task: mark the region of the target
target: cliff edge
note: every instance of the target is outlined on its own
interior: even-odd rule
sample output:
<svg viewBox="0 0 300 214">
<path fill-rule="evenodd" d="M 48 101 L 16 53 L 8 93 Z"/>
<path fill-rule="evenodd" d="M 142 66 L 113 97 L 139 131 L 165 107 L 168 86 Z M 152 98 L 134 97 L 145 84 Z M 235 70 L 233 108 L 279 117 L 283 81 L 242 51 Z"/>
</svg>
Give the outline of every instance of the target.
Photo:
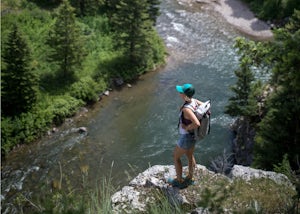
<svg viewBox="0 0 300 214">
<path fill-rule="evenodd" d="M 238 165 L 234 165 L 229 175 L 227 176 L 209 171 L 205 166 L 197 165 L 195 172 L 195 184 L 183 189 L 174 188 L 166 182 L 167 178 L 175 176 L 175 168 L 171 165 L 155 165 L 142 172 L 129 183 L 129 185 L 124 187 L 119 191 L 112 195 L 111 199 L 114 213 L 152 213 L 148 211 L 154 208 L 159 209 L 167 203 L 172 207 L 180 208 L 186 213 L 205 213 L 222 212 L 227 213 L 253 211 L 267 213 L 286 213 L 287 209 L 293 204 L 293 198 L 296 194 L 295 188 L 285 175 L 273 172 L 260 170 L 255 169 Z M 184 167 L 184 172 L 188 169 Z"/>
</svg>

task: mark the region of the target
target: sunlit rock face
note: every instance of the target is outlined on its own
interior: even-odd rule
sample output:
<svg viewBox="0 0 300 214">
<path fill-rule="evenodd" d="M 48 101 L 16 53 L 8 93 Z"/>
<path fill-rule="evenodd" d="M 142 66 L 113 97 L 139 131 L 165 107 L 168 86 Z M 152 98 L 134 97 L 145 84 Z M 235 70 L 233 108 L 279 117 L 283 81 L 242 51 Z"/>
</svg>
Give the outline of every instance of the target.
<svg viewBox="0 0 300 214">
<path fill-rule="evenodd" d="M 157 202 L 157 196 L 165 198 L 169 203 L 183 206 L 194 207 L 193 213 L 198 213 L 199 209 L 202 213 L 204 211 L 208 213 L 208 211 L 196 206 L 200 196 L 199 189 L 203 189 L 209 186 L 213 186 L 221 180 L 223 180 L 229 185 L 224 185 L 225 190 L 234 179 L 241 179 L 245 181 L 251 181 L 251 179 L 258 179 L 262 178 L 271 180 L 274 185 L 283 185 L 289 188 L 294 189 L 291 183 L 285 175 L 269 171 L 260 170 L 238 165 L 234 165 L 228 177 L 224 175 L 210 171 L 205 166 L 197 165 L 194 174 L 195 180 L 195 184 L 184 189 L 175 188 L 167 183 L 168 178 L 172 178 L 175 177 L 175 169 L 173 165 L 155 165 L 142 172 L 129 183 L 129 185 L 124 187 L 113 195 L 111 199 L 112 201 L 113 211 L 116 213 L 133 213 L 137 212 L 146 213 L 148 208 L 155 205 Z M 183 169 L 184 173 L 188 172 L 185 166 Z M 204 186 L 203 180 L 206 182 Z"/>
</svg>

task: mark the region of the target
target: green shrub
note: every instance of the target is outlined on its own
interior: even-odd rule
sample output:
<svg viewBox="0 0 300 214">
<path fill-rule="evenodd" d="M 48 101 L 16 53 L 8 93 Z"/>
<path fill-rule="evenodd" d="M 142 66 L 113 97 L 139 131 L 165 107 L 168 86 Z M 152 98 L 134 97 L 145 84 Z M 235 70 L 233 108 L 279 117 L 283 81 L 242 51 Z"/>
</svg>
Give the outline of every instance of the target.
<svg viewBox="0 0 300 214">
<path fill-rule="evenodd" d="M 96 102 L 98 97 L 97 92 L 95 89 L 97 89 L 97 85 L 95 81 L 90 78 L 92 77 L 86 77 L 77 82 L 73 84 L 72 85 L 70 89 L 70 95 L 75 98 L 78 99 L 79 99 L 87 103 L 91 103 Z"/>
<path fill-rule="evenodd" d="M 300 10 L 300 5 L 298 0 L 287 0 L 284 8 L 284 13 L 285 17 L 288 16 L 292 16 L 294 12 L 294 10 Z"/>
<path fill-rule="evenodd" d="M 151 49 L 151 55 L 153 63 L 150 66 L 152 67 L 147 67 L 147 69 L 153 69 L 154 66 L 158 64 L 164 64 L 165 62 L 165 57 L 167 53 L 165 47 L 165 46 L 162 40 L 159 36 L 156 31 L 153 31 L 153 33 L 151 37 L 150 43 Z"/>
<path fill-rule="evenodd" d="M 281 163 L 275 164 L 273 165 L 274 169 L 275 172 L 285 174 L 290 180 L 292 176 L 291 173 L 292 172 L 290 164 L 288 159 L 288 155 L 286 154 L 284 154 L 283 158 Z"/>
<path fill-rule="evenodd" d="M 1 147 L 3 152 L 5 153 L 9 152 L 12 148 L 18 144 L 29 143 L 33 141 L 45 133 L 46 130 L 48 129 L 52 122 L 53 116 L 51 111 L 45 110 L 39 110 L 35 109 L 34 111 L 26 113 L 21 114 L 20 116 L 13 119 L 9 118 L 2 118 L 1 125 L 1 143 L 2 143 Z"/>
<path fill-rule="evenodd" d="M 62 96 L 58 96 L 53 99 L 53 105 L 50 107 L 53 111 L 54 118 L 53 121 L 56 125 L 63 123 L 64 119 L 73 115 L 74 115 L 79 107 L 80 106 L 84 104 L 83 102 L 75 98 L 68 95 L 64 95 Z"/>
<path fill-rule="evenodd" d="M 110 33 L 109 35 L 109 30 L 108 21 L 106 17 L 98 16 L 93 17 L 84 17 L 80 25 L 80 26 L 85 35 L 85 46 L 87 50 L 90 50 L 83 63 L 83 68 L 78 74 L 79 78 L 95 75 L 95 73 L 97 77 L 97 81 L 100 79 L 106 79 L 107 70 L 112 69 L 106 62 L 112 60 L 116 54 L 116 50 L 113 50 L 113 45 L 114 41 L 112 39 Z"/>
<path fill-rule="evenodd" d="M 9 152 L 12 147 L 17 143 L 15 138 L 12 138 L 13 131 L 13 121 L 10 119 L 12 118 L 1 118 L 1 153 L 3 152 L 5 153 Z"/>
<path fill-rule="evenodd" d="M 281 5 L 281 1 L 277 0 L 268 0 L 263 3 L 263 6 L 261 11 L 259 15 L 259 17 L 265 20 L 270 19 L 282 18 L 283 14 L 282 15 L 283 11 Z"/>
</svg>

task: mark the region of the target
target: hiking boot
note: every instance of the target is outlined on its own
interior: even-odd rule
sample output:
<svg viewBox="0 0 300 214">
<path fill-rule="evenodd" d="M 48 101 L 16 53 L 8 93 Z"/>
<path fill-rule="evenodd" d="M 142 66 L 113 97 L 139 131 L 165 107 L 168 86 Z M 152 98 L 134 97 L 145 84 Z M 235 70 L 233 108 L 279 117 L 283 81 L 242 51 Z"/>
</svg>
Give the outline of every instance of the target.
<svg viewBox="0 0 300 214">
<path fill-rule="evenodd" d="M 194 185 L 195 183 L 195 182 L 194 178 L 189 178 L 191 177 L 187 176 L 184 181 L 187 185 Z"/>
<path fill-rule="evenodd" d="M 169 178 L 167 182 L 173 186 L 174 187 L 178 187 L 179 189 L 183 189 L 187 187 L 188 186 L 186 182 L 185 181 L 184 179 L 182 182 L 178 181 L 175 177 L 175 179 Z"/>
</svg>

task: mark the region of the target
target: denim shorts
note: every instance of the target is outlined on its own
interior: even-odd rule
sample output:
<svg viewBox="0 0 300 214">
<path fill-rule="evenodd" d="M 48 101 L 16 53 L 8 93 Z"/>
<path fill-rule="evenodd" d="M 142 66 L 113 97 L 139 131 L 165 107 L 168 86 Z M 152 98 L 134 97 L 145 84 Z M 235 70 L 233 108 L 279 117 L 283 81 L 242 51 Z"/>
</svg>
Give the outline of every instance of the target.
<svg viewBox="0 0 300 214">
<path fill-rule="evenodd" d="M 194 145 L 195 147 L 196 139 L 195 141 L 195 136 L 191 134 L 180 134 L 180 137 L 177 143 L 178 146 L 183 149 L 187 150 L 193 147 Z"/>
</svg>

